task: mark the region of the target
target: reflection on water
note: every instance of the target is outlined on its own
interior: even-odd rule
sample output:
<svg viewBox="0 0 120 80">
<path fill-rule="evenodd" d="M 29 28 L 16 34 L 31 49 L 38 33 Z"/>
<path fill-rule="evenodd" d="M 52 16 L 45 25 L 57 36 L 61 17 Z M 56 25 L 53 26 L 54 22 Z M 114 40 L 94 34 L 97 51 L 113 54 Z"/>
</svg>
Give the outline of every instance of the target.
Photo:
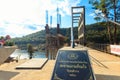
<svg viewBox="0 0 120 80">
<path fill-rule="evenodd" d="M 14 57 L 18 57 L 20 59 L 29 59 L 29 56 L 27 50 L 23 50 L 17 49 L 9 56 Z M 34 58 L 45 58 L 45 52 L 43 52 L 35 51 L 33 57 Z"/>
</svg>

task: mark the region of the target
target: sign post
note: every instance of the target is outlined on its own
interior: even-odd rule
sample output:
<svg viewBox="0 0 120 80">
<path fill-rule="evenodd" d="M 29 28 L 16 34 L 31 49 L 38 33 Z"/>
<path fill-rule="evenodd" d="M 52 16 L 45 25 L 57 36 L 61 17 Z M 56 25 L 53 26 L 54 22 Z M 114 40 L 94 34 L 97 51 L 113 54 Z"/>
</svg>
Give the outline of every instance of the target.
<svg viewBox="0 0 120 80">
<path fill-rule="evenodd" d="M 94 76 L 90 61 L 88 54 L 89 53 L 85 50 L 59 50 L 58 53 L 55 66 L 54 69 L 51 80 L 96 80 Z"/>
</svg>

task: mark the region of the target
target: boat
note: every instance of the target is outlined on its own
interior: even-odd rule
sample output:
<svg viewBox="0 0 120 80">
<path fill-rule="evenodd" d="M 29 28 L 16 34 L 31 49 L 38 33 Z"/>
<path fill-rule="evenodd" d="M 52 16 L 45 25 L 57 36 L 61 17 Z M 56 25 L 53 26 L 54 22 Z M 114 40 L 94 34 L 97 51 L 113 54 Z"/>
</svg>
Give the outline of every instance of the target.
<svg viewBox="0 0 120 80">
<path fill-rule="evenodd" d="M 5 47 L 0 47 L 0 64 L 4 63 L 6 61 L 4 60 L 8 60 L 7 59 L 15 50 L 16 49 L 18 48 L 15 46 L 3 46 Z"/>
</svg>

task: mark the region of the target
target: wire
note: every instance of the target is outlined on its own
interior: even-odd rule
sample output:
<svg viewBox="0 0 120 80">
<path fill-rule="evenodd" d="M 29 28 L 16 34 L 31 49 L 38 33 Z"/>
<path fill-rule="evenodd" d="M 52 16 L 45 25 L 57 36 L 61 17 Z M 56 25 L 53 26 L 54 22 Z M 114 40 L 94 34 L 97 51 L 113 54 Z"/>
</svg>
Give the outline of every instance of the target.
<svg viewBox="0 0 120 80">
<path fill-rule="evenodd" d="M 118 23 L 107 18 L 106 17 L 99 14 L 98 14 L 94 11 L 95 14 L 100 17 L 106 19 L 106 20 L 115 24 L 119 26 L 120 26 L 120 23 Z"/>
</svg>

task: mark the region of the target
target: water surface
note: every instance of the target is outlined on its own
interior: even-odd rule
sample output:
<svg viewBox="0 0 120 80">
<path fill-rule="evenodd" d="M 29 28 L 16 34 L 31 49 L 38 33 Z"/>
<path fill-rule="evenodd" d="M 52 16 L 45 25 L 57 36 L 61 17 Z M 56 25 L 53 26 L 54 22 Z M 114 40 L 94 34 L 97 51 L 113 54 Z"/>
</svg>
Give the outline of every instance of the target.
<svg viewBox="0 0 120 80">
<path fill-rule="evenodd" d="M 17 49 L 9 56 L 17 58 L 18 57 L 20 59 L 29 59 L 29 55 L 27 51 L 28 50 L 23 50 Z M 32 54 L 34 54 L 33 57 L 34 58 L 45 58 L 45 52 L 36 51 Z"/>
</svg>

